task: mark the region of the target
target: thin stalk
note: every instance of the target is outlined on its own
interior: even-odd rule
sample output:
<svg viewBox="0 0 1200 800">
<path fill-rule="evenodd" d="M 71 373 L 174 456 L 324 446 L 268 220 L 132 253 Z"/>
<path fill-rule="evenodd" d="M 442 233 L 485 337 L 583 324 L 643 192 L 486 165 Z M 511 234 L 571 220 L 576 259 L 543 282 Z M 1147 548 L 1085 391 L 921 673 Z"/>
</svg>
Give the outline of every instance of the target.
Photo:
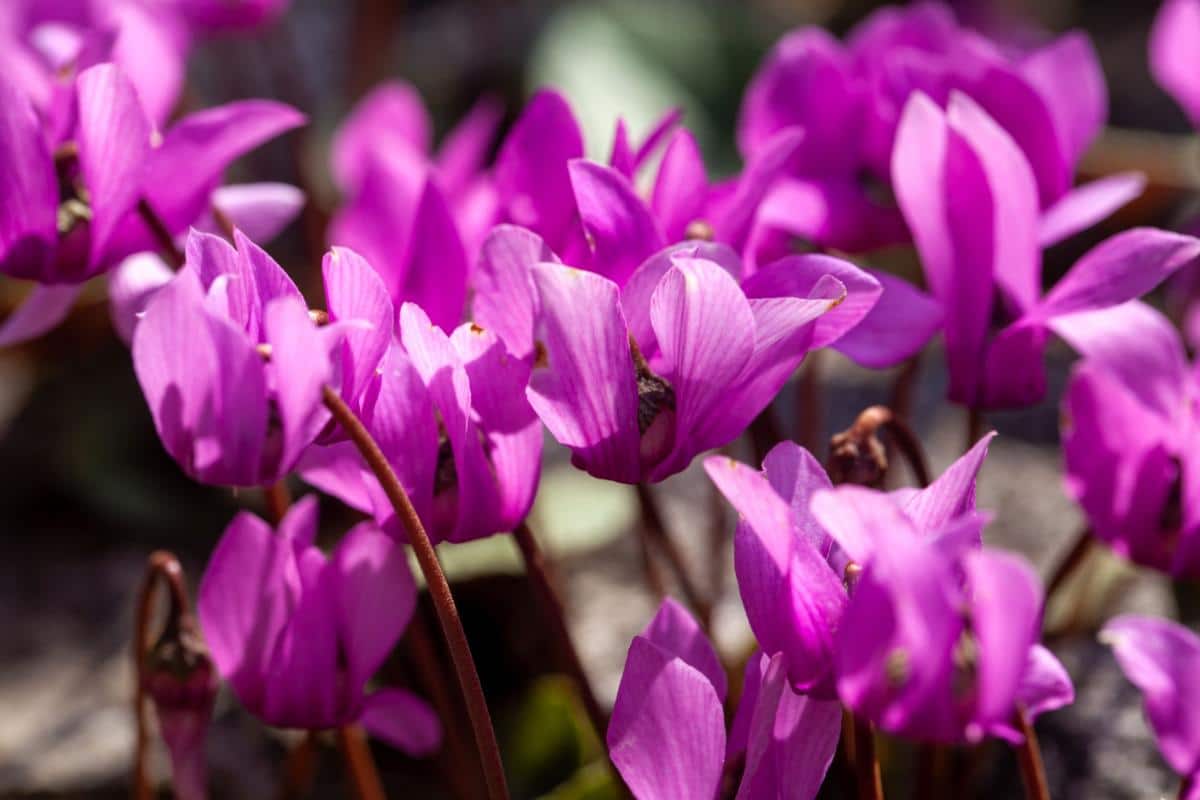
<svg viewBox="0 0 1200 800">
<path fill-rule="evenodd" d="M 263 488 L 265 503 L 269 514 L 273 522 L 277 525 L 284 519 L 292 501 L 291 494 L 285 482 L 282 480 Z"/>
<path fill-rule="evenodd" d="M 975 445 L 983 435 L 985 422 L 982 414 L 980 410 L 974 407 L 967 407 L 966 439 L 964 452 L 968 450 Z"/>
<path fill-rule="evenodd" d="M 768 405 L 752 422 L 748 430 L 755 456 L 755 463 L 761 464 L 771 449 L 785 438 L 773 405 Z"/>
<path fill-rule="evenodd" d="M 150 231 L 167 263 L 177 272 L 185 263 L 185 257 L 176 244 L 173 237 L 163 221 L 150 204 L 147 199 L 143 197 L 137 202 L 137 212 Z"/>
<path fill-rule="evenodd" d="M 904 419 L 912 419 L 912 398 L 920 368 L 920 354 L 919 353 L 906 361 L 900 369 L 892 386 L 889 404 L 896 415 Z"/>
<path fill-rule="evenodd" d="M 712 609 L 708 600 L 703 596 L 691 575 L 680 551 L 667 533 L 660 511 L 647 484 L 639 483 L 637 489 L 642 515 L 642 527 L 646 534 L 654 543 L 667 560 L 688 603 L 697 617 L 700 625 L 706 633 L 710 633 Z"/>
<path fill-rule="evenodd" d="M 337 728 L 338 745 L 347 768 L 347 776 L 354 795 L 358 800 L 385 800 L 386 796 L 363 729 L 356 723 Z"/>
<path fill-rule="evenodd" d="M 565 611 L 549 577 L 544 554 L 527 524 L 523 522 L 512 531 L 525 563 L 527 576 L 533 585 L 545 614 L 545 619 L 556 642 L 563 665 L 576 685 L 586 711 L 600 741 L 604 742 L 608 724 L 608 716 L 602 709 L 592 688 L 570 634 L 566 621 Z"/>
<path fill-rule="evenodd" d="M 815 351 L 808 354 L 801 368 L 799 379 L 796 390 L 797 438 L 799 443 L 811 452 L 815 452 L 820 448 L 824 424 L 824 415 L 821 400 L 822 355 L 820 351 Z"/>
<path fill-rule="evenodd" d="M 318 749 L 317 733 L 307 730 L 301 739 L 288 752 L 284 763 L 283 776 L 276 794 L 277 800 L 299 800 L 309 793 L 316 773 Z"/>
<path fill-rule="evenodd" d="M 134 710 L 135 722 L 135 741 L 132 783 L 133 800 L 150 800 L 153 794 L 148 782 L 146 762 L 149 746 L 147 705 L 144 690 L 146 679 L 146 658 L 149 647 L 149 632 L 158 588 L 163 582 L 167 586 L 171 603 L 167 624 L 176 624 L 180 617 L 191 613 L 181 565 L 172 553 L 160 550 L 150 554 L 138 598 L 132 654 L 135 668 Z"/>
<path fill-rule="evenodd" d="M 854 763 L 858 796 L 859 800 L 883 800 L 882 782 L 875 744 L 874 726 L 867 720 L 856 715 L 853 717 L 854 739 Z"/>
<path fill-rule="evenodd" d="M 1045 595 L 1048 601 L 1086 559 L 1093 543 L 1090 528 L 1084 527 L 1077 535 L 1075 543 L 1067 554 L 1059 563 L 1046 585 Z"/>
<path fill-rule="evenodd" d="M 1030 800 L 1051 800 L 1045 776 L 1044 768 L 1036 733 L 1023 706 L 1018 706 L 1014 716 L 1015 725 L 1024 737 L 1023 743 L 1014 747 L 1017 755 L 1026 797 Z"/>
<path fill-rule="evenodd" d="M 324 403 L 338 423 L 347 433 L 380 483 L 404 527 L 425 579 L 449 651 L 468 712 L 482 765 L 489 796 L 492 800 L 506 800 L 509 796 L 503 765 L 490 714 L 472 655 L 449 585 L 432 544 L 405 490 L 377 443 L 362 422 L 333 389 L 327 386 L 323 390 Z"/>
</svg>

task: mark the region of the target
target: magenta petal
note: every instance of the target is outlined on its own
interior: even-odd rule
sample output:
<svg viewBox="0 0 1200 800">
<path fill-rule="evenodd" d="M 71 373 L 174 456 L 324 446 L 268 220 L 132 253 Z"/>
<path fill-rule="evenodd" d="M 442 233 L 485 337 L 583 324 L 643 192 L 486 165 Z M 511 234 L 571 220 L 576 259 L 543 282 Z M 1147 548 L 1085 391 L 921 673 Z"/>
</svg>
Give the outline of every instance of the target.
<svg viewBox="0 0 1200 800">
<path fill-rule="evenodd" d="M 1111 308 L 1056 317 L 1050 323 L 1051 328 L 1086 359 L 1114 376 L 1149 409 L 1156 411 L 1164 421 L 1174 419 L 1184 407 L 1188 375 L 1187 357 L 1179 333 L 1164 315 L 1140 301 L 1131 301 Z"/>
<path fill-rule="evenodd" d="M 668 800 L 672 798 L 707 798 L 715 796 L 722 772 L 725 743 L 724 719 L 720 699 L 707 677 L 684 661 L 639 636 L 634 638 L 629 649 L 606 738 L 612 761 L 637 800 Z"/>
<path fill-rule="evenodd" d="M 811 513 L 810 508 L 812 495 L 818 490 L 831 488 L 831 482 L 825 469 L 809 451 L 790 441 L 784 441 L 774 447 L 765 457 L 762 465 L 764 474 L 776 493 L 790 505 L 792 522 L 820 554 L 828 556 L 832 548 L 832 540 L 821 527 Z"/>
<path fill-rule="evenodd" d="M 685 114 L 682 108 L 672 108 L 664 112 L 645 135 L 635 150 L 633 157 L 633 169 L 635 173 L 651 158 L 661 145 L 672 133 L 679 124 Z"/>
<path fill-rule="evenodd" d="M 434 754 L 441 746 L 443 735 L 442 725 L 431 707 L 421 698 L 407 690 L 391 687 L 376 690 L 366 697 L 362 714 L 359 721 L 369 733 L 414 758 L 423 758 Z"/>
<path fill-rule="evenodd" d="M 882 285 L 883 291 L 877 302 L 861 320 L 834 343 L 834 348 L 861 365 L 876 369 L 890 367 L 916 355 L 941 327 L 943 316 L 941 305 L 931 297 L 904 280 L 882 271 L 868 271 Z"/>
<path fill-rule="evenodd" d="M 944 527 L 957 517 L 975 510 L 976 481 L 995 433 L 989 433 L 982 437 L 967 453 L 960 457 L 926 488 L 921 490 L 902 503 L 903 510 L 917 525 L 920 530 L 933 531 Z"/>
<path fill-rule="evenodd" d="M 338 130 L 331 147 L 332 170 L 334 177 L 343 190 L 352 193 L 359 187 L 372 150 L 385 147 L 407 146 L 423 156 L 430 151 L 432 126 L 424 104 L 418 92 L 410 84 L 393 79 L 379 85 L 360 101 Z"/>
<path fill-rule="evenodd" d="M 443 192 L 434 179 L 428 179 L 420 199 L 407 247 L 407 279 L 400 297 L 393 297 L 393 302 L 408 301 L 417 303 L 429 314 L 433 322 L 449 333 L 462 319 L 464 314 L 469 263 L 456 224 Z"/>
<path fill-rule="evenodd" d="M 297 599 L 299 581 L 291 548 L 285 540 L 276 536 L 265 522 L 248 512 L 241 512 L 230 523 L 213 553 L 199 586 L 197 601 L 199 619 L 210 654 L 221 675 L 230 683 L 243 704 L 252 711 L 260 712 L 270 658 Z"/>
<path fill-rule="evenodd" d="M 967 732 L 968 738 L 980 737 L 992 724 L 1003 724 L 1011 719 L 1017 692 L 1026 668 L 1029 650 L 1035 642 L 1040 628 L 1042 595 L 1040 583 L 1029 564 L 1018 556 L 986 549 L 967 553 L 962 561 L 970 593 L 970 616 L 972 629 L 978 646 L 978 662 L 975 675 L 977 693 Z"/>
<path fill-rule="evenodd" d="M 718 699 L 724 703 L 727 690 L 727 676 L 712 645 L 692 616 L 674 599 L 667 597 L 662 602 L 655 616 L 639 635 L 650 641 L 666 652 L 681 659 L 707 677 L 716 691 Z"/>
<path fill-rule="evenodd" d="M 537 234 L 514 225 L 497 225 L 482 243 L 473 281 L 474 294 L 472 309 L 476 321 L 484 327 L 497 333 L 515 357 L 525 359 L 533 352 L 532 332 L 537 309 L 537 298 L 531 276 L 532 265 L 541 262 L 555 262 L 557 258 Z"/>
<path fill-rule="evenodd" d="M 84 70 L 77 78 L 79 164 L 84 184 L 88 190 L 92 209 L 90 261 L 94 270 L 119 221 L 137 202 L 150 153 L 150 123 L 141 107 L 134 87 L 114 65 L 104 64 Z"/>
<path fill-rule="evenodd" d="M 751 726 L 763 677 L 769 660 L 760 649 L 755 649 L 747 660 L 743 674 L 742 693 L 727 737 L 726 762 L 746 753 Z"/>
<path fill-rule="evenodd" d="M 272 352 L 271 367 L 275 375 L 275 394 L 281 425 L 282 447 L 276 474 L 266 480 L 278 480 L 289 472 L 305 448 L 310 445 L 330 418 L 322 402 L 322 390 L 331 378 L 331 363 L 325 342 L 309 317 L 306 305 L 292 298 L 285 297 L 272 301 L 266 308 L 265 329 Z"/>
<path fill-rule="evenodd" d="M 565 244 L 571 239 L 576 225 L 574 200 L 568 170 L 568 161 L 584 155 L 582 134 L 566 100 L 557 92 L 543 89 L 531 99 L 502 144 L 495 163 L 495 178 L 497 189 L 510 221 L 531 229 L 543 237 L 552 249 L 563 252 Z"/>
<path fill-rule="evenodd" d="M 1150 68 L 1155 81 L 1176 100 L 1196 126 L 1200 127 L 1200 67 L 1200 54 L 1195 47 L 1196 38 L 1200 35 L 1200 5 L 1194 0 L 1165 0 L 1156 17 L 1150 35 Z"/>
<path fill-rule="evenodd" d="M 486 96 L 481 98 L 446 136 L 438 152 L 437 161 L 439 178 L 448 195 L 454 196 L 461 192 L 466 191 L 471 183 L 485 167 L 491 144 L 504 114 L 503 104 L 496 97 Z"/>
<path fill-rule="evenodd" d="M 1039 226 L 1039 245 L 1043 248 L 1048 248 L 1090 227 L 1106 218 L 1115 211 L 1142 194 L 1146 184 L 1146 176 L 1140 172 L 1124 172 L 1108 176 L 1072 189 L 1060 198 L 1049 208 L 1044 211 Z"/>
<path fill-rule="evenodd" d="M 361 523 L 349 531 L 332 554 L 329 567 L 335 576 L 338 617 L 339 643 L 345 660 L 347 691 L 357 693 L 378 669 L 394 646 L 408 623 L 416 604 L 416 589 L 406 558 L 403 546 L 381 531 L 372 523 Z"/>
<path fill-rule="evenodd" d="M 593 249 L 592 270 L 623 286 L 637 266 L 664 246 L 663 234 L 645 204 L 637 195 L 627 179 L 614 169 L 586 160 L 572 160 L 569 165 L 569 172 L 580 219 Z"/>
<path fill-rule="evenodd" d="M 804 131 L 798 128 L 788 128 L 775 135 L 758 151 L 750 157 L 744 170 L 738 178 L 732 194 L 713 209 L 710 221 L 714 228 L 717 239 L 740 251 L 750 233 L 755 213 L 775 180 L 781 176 L 790 160 L 804 140 Z"/>
<path fill-rule="evenodd" d="M 1088 36 L 1079 30 L 1063 35 L 1027 56 L 1019 67 L 1021 75 L 1031 83 L 1044 100 L 1053 120 L 1063 157 L 1068 165 L 1074 166 L 1107 120 L 1108 99 L 1104 76 L 1098 56 Z"/>
<path fill-rule="evenodd" d="M 1075 692 L 1071 678 L 1062 664 L 1047 648 L 1040 644 L 1035 644 L 1030 649 L 1017 692 L 1016 699 L 1025 709 L 1031 720 L 1044 713 L 1061 708 L 1074 702 Z"/>
<path fill-rule="evenodd" d="M 322 272 L 329 315 L 332 321 L 355 320 L 364 322 L 367 326 L 347 328 L 344 343 L 338 348 L 343 393 L 350 398 L 359 397 L 373 377 L 392 340 L 395 318 L 392 304 L 381 278 L 361 256 L 348 248 L 332 247 L 323 259 Z"/>
<path fill-rule="evenodd" d="M 296 472 L 305 482 L 340 500 L 348 506 L 364 513 L 371 513 L 373 509 L 371 497 L 365 481 L 372 480 L 354 445 L 347 441 L 325 446 L 314 446 L 307 449 L 296 466 Z"/>
<path fill-rule="evenodd" d="M 737 796 L 741 800 L 775 800 L 782 797 L 809 800 L 817 795 L 836 751 L 842 723 L 842 708 L 837 700 L 824 700 L 795 693 L 787 683 L 783 659 L 777 655 L 766 666 L 757 695 L 748 740 L 745 770 Z"/>
<path fill-rule="evenodd" d="M 896 538 L 915 539 L 918 533 L 911 518 L 906 515 L 896 500 L 884 493 L 854 485 L 843 485 L 835 488 L 819 490 L 813 493 L 810 503 L 811 514 L 851 561 L 863 565 L 868 564 L 878 550 Z"/>
<path fill-rule="evenodd" d="M 57 238 L 55 213 L 58 203 L 58 192 L 54 166 L 51 155 L 43 141 L 38 120 L 27 98 L 7 81 L 0 79 L 0 182 L 7 188 L 0 196 L 0 260 L 5 272 L 31 278 L 39 277 L 41 262 Z"/>
<path fill-rule="evenodd" d="M 474 325 L 462 325 L 451 335 L 451 342 L 462 361 L 470 382 L 472 411 L 477 419 L 479 434 L 485 441 L 484 449 L 497 485 L 498 499 L 493 526 L 498 530 L 509 530 L 524 520 L 532 505 L 539 480 L 543 439 L 542 427 L 525 394 L 531 367 L 523 361 L 512 357 L 497 336 Z"/>
<path fill-rule="evenodd" d="M 66 318 L 82 290 L 82 285 L 67 284 L 63 285 L 35 285 L 16 310 L 0 323 L 0 347 L 9 347 L 38 337 L 54 328 Z"/>
<path fill-rule="evenodd" d="M 546 366 L 535 365 L 526 393 L 536 412 L 555 439 L 572 450 L 575 463 L 592 475 L 633 484 L 640 479 L 637 409 L 638 399 L 626 325 L 620 309 L 617 286 L 601 276 L 558 265 L 536 264 L 532 273 L 541 306 L 535 336 L 544 348 Z"/>
<path fill-rule="evenodd" d="M 634 153 L 629 138 L 628 128 L 623 118 L 618 118 L 615 126 L 613 142 L 608 163 L 610 167 L 628 180 L 633 180 L 635 170 L 634 163 Z"/>
<path fill-rule="evenodd" d="M 253 241 L 266 243 L 278 236 L 300 213 L 306 201 L 305 193 L 297 187 L 284 183 L 263 182 L 220 186 L 212 193 L 212 206 L 225 214 L 235 227 L 241 230 Z M 217 227 L 214 219 L 213 230 Z"/>
<path fill-rule="evenodd" d="M 1179 624 L 1163 619 L 1125 615 L 1109 621 L 1101 632 L 1101 638 L 1111 646 L 1119 664 L 1128 679 L 1142 691 L 1145 709 L 1163 756 L 1176 771 L 1185 776 L 1200 772 L 1200 705 L 1195 701 L 1200 695 L 1200 642 L 1195 633 Z"/>
<path fill-rule="evenodd" d="M 655 217 L 661 224 L 666 242 L 671 243 L 683 240 L 689 224 L 701 218 L 706 200 L 708 188 L 708 180 L 701 152 L 693 135 L 687 129 L 679 129 L 665 149 L 654 185 L 651 202 L 651 208 Z"/>
<path fill-rule="evenodd" d="M 1047 320 L 1054 316 L 1116 305 L 1140 297 L 1157 286 L 1170 275 L 1200 258 L 1200 239 L 1150 228 L 1135 228 L 1109 238 L 1086 253 L 1050 291 L 1033 314 L 1035 319 Z"/>
</svg>

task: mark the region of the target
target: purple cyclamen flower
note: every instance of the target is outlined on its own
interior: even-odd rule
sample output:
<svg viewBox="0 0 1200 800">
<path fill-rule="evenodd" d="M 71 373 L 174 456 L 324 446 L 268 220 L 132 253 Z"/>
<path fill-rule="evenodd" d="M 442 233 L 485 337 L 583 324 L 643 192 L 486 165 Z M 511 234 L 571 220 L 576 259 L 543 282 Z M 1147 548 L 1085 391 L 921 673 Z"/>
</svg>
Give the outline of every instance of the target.
<svg viewBox="0 0 1200 800">
<path fill-rule="evenodd" d="M 157 240 L 136 210 L 140 201 L 148 203 L 172 234 L 180 233 L 207 214 L 225 168 L 241 154 L 303 121 L 303 117 L 288 106 L 266 101 L 242 101 L 195 113 L 181 120 L 164 135 L 156 134 L 141 107 L 135 88 L 114 65 L 104 64 L 82 71 L 72 86 L 73 126 L 61 133 L 45 130 L 27 99 L 9 84 L 0 85 L 0 170 L 15 188 L 10 201 L 0 206 L 0 273 L 37 282 L 25 305 L 0 327 L 0 344 L 9 345 L 41 334 L 63 320 L 83 283 L 136 252 L 157 249 Z"/>
<path fill-rule="evenodd" d="M 485 246 L 475 312 L 480 322 L 500 335 L 514 354 L 534 362 L 527 395 L 539 417 L 558 441 L 572 450 L 574 464 L 596 476 L 624 482 L 658 481 L 685 468 L 696 454 L 734 439 L 771 400 L 809 350 L 832 343 L 861 318 L 879 297 L 879 284 L 849 263 L 826 256 L 796 256 L 759 271 L 739 284 L 740 264 L 733 250 L 718 244 L 691 242 L 667 248 L 646 259 L 622 285 L 602 275 L 558 264 L 536 235 L 510 227 L 496 232 Z"/>
<path fill-rule="evenodd" d="M 251 30 L 269 25 L 283 15 L 290 4 L 290 0 L 173 0 L 175 6 L 193 28 L 205 32 L 216 32 L 230 30 Z"/>
<path fill-rule="evenodd" d="M 318 504 L 311 495 L 294 504 L 275 531 L 255 515 L 241 511 L 225 530 L 201 581 L 198 598 L 198 615 L 213 661 L 246 709 L 272 726 L 319 730 L 357 723 L 410 755 L 423 756 L 435 751 L 441 739 L 441 725 L 425 701 L 405 690 L 392 687 L 367 691 L 367 685 L 401 636 L 415 608 L 415 586 L 401 546 L 369 522 L 351 529 L 328 556 L 315 546 Z"/>
<path fill-rule="evenodd" d="M 1144 706 L 1160 750 L 1167 762 L 1185 781 L 1179 795 L 1180 800 L 1198 800 L 1200 796 L 1200 637 L 1184 626 L 1164 619 L 1125 614 L 1109 621 L 1100 633 L 1101 640 L 1111 646 L 1119 665 L 1126 676 L 1143 694 Z"/>
<path fill-rule="evenodd" d="M 1165 0 L 1160 7 L 1151 31 L 1149 44 L 1151 73 L 1158 84 L 1171 95 L 1196 127 L 1200 128 L 1200 54 L 1194 46 L 1195 37 L 1200 34 L 1200 3 L 1195 0 Z"/>
<path fill-rule="evenodd" d="M 487 153 L 503 111 L 492 98 L 483 98 L 445 139 L 436 156 L 430 153 L 431 123 L 418 93 L 406 83 L 388 82 L 375 89 L 356 108 L 334 138 L 332 158 L 333 174 L 348 199 L 331 220 L 330 242 L 357 250 L 381 273 L 395 308 L 408 300 L 422 306 L 436 323 L 448 331 L 463 320 L 469 270 L 484 234 L 497 220 L 497 199 L 491 176 L 485 169 Z"/>
<path fill-rule="evenodd" d="M 707 458 L 704 468 L 741 515 L 735 539 L 735 569 L 748 619 L 764 653 L 780 656 L 791 687 L 817 697 L 830 697 L 835 689 L 845 704 L 891 732 L 940 741 L 976 740 L 986 734 L 1015 737 L 1008 724 L 1016 701 L 1035 714 L 1069 703 L 1074 693 L 1060 664 L 1034 641 L 1040 617 L 1040 594 L 1030 570 L 1012 557 L 981 549 L 981 531 L 988 517 L 975 510 L 974 484 L 988 445 L 985 438 L 926 489 L 882 493 L 855 486 L 831 487 L 826 473 L 810 454 L 792 443 L 783 443 L 768 453 L 763 474 L 725 457 Z M 849 593 L 843 583 L 850 562 L 863 568 Z M 1005 581 L 1011 593 L 996 595 L 996 581 Z"/>
<path fill-rule="evenodd" d="M 1200 239 L 1152 229 L 1134 229 L 1114 236 L 1087 252 L 1044 297 L 1041 288 L 1041 249 L 1062 232 L 1094 221 L 1086 214 L 1038 215 L 1036 183 L 1028 161 L 1010 135 L 967 95 L 952 93 L 946 111 L 919 92 L 908 102 L 898 131 L 892 169 L 898 200 L 913 233 L 929 287 L 943 309 L 950 400 L 978 408 L 1020 407 L 1038 401 L 1046 392 L 1043 354 L 1048 334 L 1065 315 L 1115 306 L 1151 291 L 1169 275 L 1200 257 Z"/>
<path fill-rule="evenodd" d="M 150 302 L 132 340 L 134 367 L 165 448 L 190 476 L 204 483 L 239 486 L 266 485 L 286 476 L 302 453 L 327 423 L 329 417 L 321 402 L 322 387 L 335 377 L 331 351 L 343 333 L 341 325 L 318 330 L 309 317 L 307 306 L 291 279 L 266 253 L 237 232 L 236 250 L 219 237 L 194 232 L 188 240 L 186 265 Z"/>
<path fill-rule="evenodd" d="M 1135 176 L 1121 176 L 1079 197 L 1069 189 L 1076 163 L 1107 117 L 1107 95 L 1098 59 L 1086 35 L 1072 31 L 1036 50 L 1011 53 L 977 33 L 958 24 L 951 10 L 940 4 L 920 3 L 906 8 L 889 7 L 878 10 L 850 32 L 844 45 L 819 28 L 801 28 L 778 42 L 746 91 L 738 126 L 738 141 L 743 153 L 754 153 L 789 131 L 802 128 L 805 135 L 788 167 L 788 176 L 777 182 L 759 210 L 754 248 L 777 253 L 795 237 L 843 250 L 858 251 L 907 240 L 905 225 L 887 194 L 894 142 L 904 106 L 913 92 L 922 92 L 944 106 L 955 91 L 970 96 L 1010 134 L 1033 167 L 1040 209 L 1048 209 L 1058 203 L 1085 208 L 1095 222 L 1138 194 L 1142 183 Z"/>
<path fill-rule="evenodd" d="M 610 756 L 637 800 L 671 800 L 675 798 L 715 798 L 726 762 L 745 754 L 745 765 L 737 797 L 743 800 L 765 800 L 783 796 L 805 800 L 816 795 L 835 753 L 841 722 L 841 710 L 837 700 L 820 700 L 797 694 L 787 684 L 781 660 L 756 654 L 747 663 L 744 691 L 731 732 L 726 736 L 723 708 L 727 679 L 715 652 L 693 619 L 674 600 L 666 599 L 647 628 L 631 642 L 607 734 Z"/>
<path fill-rule="evenodd" d="M 1085 357 L 1074 370 L 1063 400 L 1063 446 L 1067 491 L 1083 507 L 1092 533 L 1122 555 L 1138 563 L 1179 576 L 1200 576 L 1200 463 L 1196 456 L 1200 435 L 1194 420 L 1200 389 L 1178 332 L 1164 316 L 1141 302 L 1132 302 L 1107 312 L 1075 315 L 1060 320 L 1059 333 Z"/>
</svg>

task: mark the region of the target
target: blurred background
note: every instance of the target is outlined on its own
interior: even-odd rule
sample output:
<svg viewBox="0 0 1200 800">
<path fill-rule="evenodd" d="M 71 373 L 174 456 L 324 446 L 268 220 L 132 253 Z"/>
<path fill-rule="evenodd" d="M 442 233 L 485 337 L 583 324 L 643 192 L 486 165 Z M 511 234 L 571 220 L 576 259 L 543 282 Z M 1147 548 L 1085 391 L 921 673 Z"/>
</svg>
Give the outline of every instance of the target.
<svg viewBox="0 0 1200 800">
<path fill-rule="evenodd" d="M 187 480 L 161 449 L 123 346 L 112 333 L 100 285 L 65 325 L 34 345 L 0 355 L 0 797 L 126 797 L 132 740 L 130 638 L 136 589 L 147 552 L 160 547 L 179 552 L 194 586 L 221 531 L 238 507 L 262 508 L 261 496 L 203 488 Z M 326 166 L 330 136 L 358 98 L 383 78 L 402 77 L 420 89 L 442 133 L 484 93 L 503 99 L 511 121 L 533 88 L 551 84 L 566 92 L 581 120 L 592 156 L 606 157 L 618 112 L 638 135 L 665 110 L 681 105 L 716 175 L 739 168 L 732 134 L 742 90 L 767 49 L 792 26 L 819 23 L 840 34 L 880 4 L 858 0 L 519 2 L 488 1 L 295 0 L 283 20 L 254 36 L 202 43 L 189 61 L 186 110 L 251 96 L 281 99 L 310 114 L 311 126 L 263 147 L 238 164 L 231 179 L 290 181 L 310 191 L 310 207 L 271 249 L 303 286 L 312 288 L 327 213 L 339 202 Z M 515 796 L 578 800 L 613 796 L 585 717 L 563 681 L 552 675 L 537 607 L 509 538 L 442 548 L 502 740 Z M 1056 650 L 1077 681 L 1078 702 L 1038 720 L 1051 788 L 1057 798 L 1144 798 L 1174 791 L 1175 783 L 1150 741 L 1136 695 L 1093 636 L 1098 621 L 1120 609 L 1175 615 L 1179 600 L 1163 580 L 1095 552 L 1047 617 Z M 1178 227 L 1190 217 L 1198 185 L 1195 145 L 1185 116 L 1148 78 L 1145 42 L 1156 2 L 1048 0 L 955 3 L 964 19 L 994 31 L 1023 18 L 1055 32 L 1078 26 L 1092 35 L 1108 77 L 1111 128 L 1084 161 L 1088 174 L 1143 168 L 1152 177 L 1147 196 L 1104 225 L 1049 252 L 1046 273 L 1051 280 L 1095 240 L 1134 223 Z M 632 527 L 638 522 L 634 490 L 574 472 L 550 440 L 533 526 L 552 557 L 584 662 L 604 702 L 614 696 L 629 639 L 649 620 L 657 601 L 645 588 Z M 1062 492 L 1057 447 L 1057 401 L 1070 359 L 1062 348 L 1054 351 L 1050 398 L 1036 409 L 987 418 L 1000 432 L 981 477 L 979 505 L 998 512 L 987 541 L 1023 551 L 1047 574 L 1072 542 L 1082 518 Z M 715 504 L 702 474 L 695 468 L 657 487 L 669 528 L 695 572 L 723 589 L 714 619 L 719 648 L 741 654 L 752 644 L 729 569 L 729 548 L 712 549 L 712 518 L 731 531 L 732 515 Z M 222 694 L 209 746 L 214 798 L 274 797 L 281 765 L 294 737 L 265 730 Z M 374 749 L 392 797 L 478 797 L 473 765 L 456 765 L 452 754 L 416 763 L 378 744 Z M 886 402 L 895 373 L 868 373 L 828 354 L 818 398 L 825 440 L 873 402 Z M 964 423 L 959 410 L 945 406 L 940 359 L 926 356 L 915 377 L 914 421 L 939 472 L 960 452 Z M 1011 797 L 1020 793 L 1014 760 L 1003 747 L 987 747 L 954 765 L 954 796 Z M 312 798 L 345 796 L 338 753 L 329 745 L 317 753 Z M 909 796 L 909 750 L 884 748 L 889 796 Z M 322 507 L 322 529 L 334 537 L 354 520 L 349 511 L 330 499 Z M 385 679 L 403 684 L 416 680 L 401 647 L 385 669 Z M 794 424 L 795 382 L 776 403 L 783 420 Z M 0 303 L 11 309 L 17 287 L 2 283 Z M 446 772 L 454 776 L 456 795 L 440 789 Z M 839 796 L 838 776 L 831 773 L 829 796 Z M 751 460 L 740 444 L 732 454 Z"/>
</svg>

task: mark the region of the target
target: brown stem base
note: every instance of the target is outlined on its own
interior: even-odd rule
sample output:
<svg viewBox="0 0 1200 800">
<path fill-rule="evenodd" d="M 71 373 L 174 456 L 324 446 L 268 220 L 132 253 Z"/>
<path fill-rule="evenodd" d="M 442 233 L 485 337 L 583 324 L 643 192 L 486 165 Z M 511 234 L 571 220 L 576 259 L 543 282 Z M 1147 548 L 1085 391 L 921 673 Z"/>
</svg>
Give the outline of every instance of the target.
<svg viewBox="0 0 1200 800">
<path fill-rule="evenodd" d="M 1049 800 L 1050 796 L 1036 733 L 1024 708 L 1018 707 L 1015 713 L 1014 723 L 1024 737 L 1024 742 L 1015 748 L 1027 800 Z"/>
</svg>

